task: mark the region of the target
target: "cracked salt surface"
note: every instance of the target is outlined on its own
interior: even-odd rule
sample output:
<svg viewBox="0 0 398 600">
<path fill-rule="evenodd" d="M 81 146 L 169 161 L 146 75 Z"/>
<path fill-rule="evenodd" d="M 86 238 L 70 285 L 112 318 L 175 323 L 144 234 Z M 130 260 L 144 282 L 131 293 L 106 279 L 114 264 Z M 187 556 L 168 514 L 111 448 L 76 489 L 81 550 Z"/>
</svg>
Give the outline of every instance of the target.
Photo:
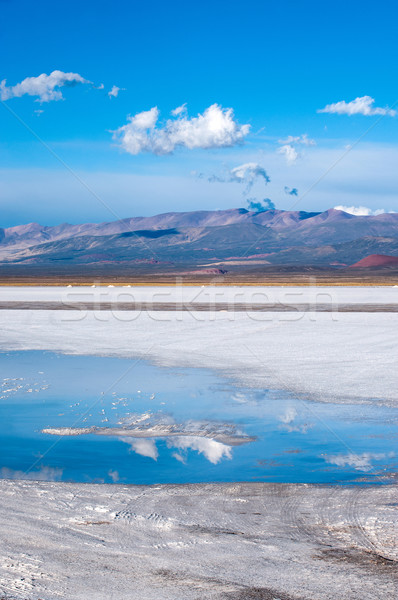
<svg viewBox="0 0 398 600">
<path fill-rule="evenodd" d="M 0 547 L 0 593 L 17 600 L 67 598 L 71 600 L 102 600 L 132 598 L 176 600 L 196 600 L 200 598 L 219 600 L 337 600 L 384 600 L 395 598 L 398 583 L 396 566 L 398 558 L 396 542 L 398 518 L 395 486 L 367 487 L 341 487 L 255 483 L 150 486 L 90 485 L 59 483 L 0 481 L 0 538 L 8 541 Z M 18 507 L 10 512 L 10 505 Z"/>
</svg>

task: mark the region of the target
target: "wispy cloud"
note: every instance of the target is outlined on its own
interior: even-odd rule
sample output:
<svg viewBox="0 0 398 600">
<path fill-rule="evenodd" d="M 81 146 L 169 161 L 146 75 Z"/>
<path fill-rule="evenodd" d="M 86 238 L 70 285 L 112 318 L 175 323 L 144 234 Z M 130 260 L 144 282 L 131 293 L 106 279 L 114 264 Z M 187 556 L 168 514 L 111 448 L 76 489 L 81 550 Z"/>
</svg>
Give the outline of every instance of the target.
<svg viewBox="0 0 398 600">
<path fill-rule="evenodd" d="M 353 115 L 376 116 L 385 115 L 393 117 L 397 115 L 397 111 L 388 107 L 374 107 L 375 101 L 371 96 L 363 96 L 349 102 L 341 101 L 326 105 L 323 109 L 319 109 L 317 113 L 324 113 L 346 115 L 352 116 Z"/>
<path fill-rule="evenodd" d="M 118 95 L 120 91 L 124 91 L 124 88 L 121 88 L 115 85 L 113 85 L 113 86 L 109 92 L 108 93 L 109 98 L 113 98 L 112 97 L 116 98 Z"/>
<path fill-rule="evenodd" d="M 63 99 L 63 95 L 59 88 L 66 87 L 72 87 L 81 84 L 89 84 L 93 83 L 87 80 L 77 73 L 67 73 L 57 70 L 48 75 L 44 73 L 36 77 L 28 77 L 16 85 L 7 87 L 5 78 L 0 84 L 0 96 L 1 100 L 8 100 L 17 97 L 21 97 L 25 95 L 36 97 L 36 101 L 41 102 L 57 101 Z"/>
<path fill-rule="evenodd" d="M 232 108 L 223 109 L 219 104 L 213 104 L 198 116 L 190 118 L 185 111 L 181 111 L 179 106 L 173 119 L 168 119 L 163 125 L 158 123 L 160 113 L 157 107 L 137 114 L 128 118 L 128 123 L 113 132 L 113 138 L 125 152 L 134 155 L 146 152 L 158 155 L 170 154 L 178 147 L 190 149 L 203 149 L 229 147 L 243 142 L 245 137 L 250 132 L 250 125 L 240 125 L 235 119 Z"/>
<path fill-rule="evenodd" d="M 181 105 L 172 110 L 171 113 L 174 116 L 178 116 L 182 114 L 187 112 L 187 103 L 185 103 Z"/>
<path fill-rule="evenodd" d="M 231 169 L 227 169 L 224 173 L 218 174 L 212 174 L 207 176 L 203 173 L 198 174 L 200 178 L 206 178 L 210 182 L 235 183 L 244 184 L 244 189 L 243 193 L 247 194 L 257 180 L 262 180 L 265 185 L 270 182 L 270 178 L 267 173 L 264 167 L 257 163 L 252 162 L 240 165 Z"/>
<path fill-rule="evenodd" d="M 236 167 L 227 169 L 222 174 L 214 174 L 207 176 L 203 173 L 197 174 L 200 179 L 206 178 L 208 182 L 235 183 L 244 184 L 243 195 L 245 196 L 249 193 L 256 181 L 262 181 L 266 186 L 271 180 L 265 168 L 258 163 L 252 162 L 242 164 Z M 246 199 L 249 211 L 262 212 L 276 207 L 270 199 L 259 200 L 255 197 Z"/>
<path fill-rule="evenodd" d="M 287 186 L 284 187 L 284 192 L 288 195 L 294 196 L 298 196 L 298 189 L 294 187 L 295 188 L 291 188 Z"/>
<path fill-rule="evenodd" d="M 301 134 L 303 135 L 295 136 L 291 136 L 291 135 L 284 139 L 280 139 L 279 142 L 281 144 L 291 144 L 309 146 L 315 146 L 316 144 L 315 140 L 308 137 L 308 134 Z"/>
<path fill-rule="evenodd" d="M 295 163 L 300 156 L 300 152 L 297 150 L 297 146 L 316 146 L 316 141 L 308 137 L 308 134 L 302 134 L 298 136 L 293 136 L 289 135 L 287 138 L 281 139 L 277 142 L 282 145 L 278 148 L 277 152 L 285 157 L 287 163 L 291 164 Z"/>
</svg>

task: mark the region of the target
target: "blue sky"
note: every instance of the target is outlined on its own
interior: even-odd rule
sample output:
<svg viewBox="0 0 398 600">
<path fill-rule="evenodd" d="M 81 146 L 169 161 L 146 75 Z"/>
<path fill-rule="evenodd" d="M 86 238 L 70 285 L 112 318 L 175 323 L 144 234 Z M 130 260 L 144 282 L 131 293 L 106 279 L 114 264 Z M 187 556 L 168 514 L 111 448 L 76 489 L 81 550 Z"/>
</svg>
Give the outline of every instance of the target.
<svg viewBox="0 0 398 600">
<path fill-rule="evenodd" d="M 45 224 L 104 220 L 178 210 L 214 209 L 247 206 L 247 199 L 268 199 L 280 209 L 323 210 L 333 206 L 362 207 L 369 212 L 398 210 L 397 163 L 398 101 L 396 57 L 396 26 L 398 7 L 394 1 L 368 2 L 248 1 L 244 3 L 220 1 L 184 2 L 71 1 L 65 2 L 1 0 L 1 56 L 2 104 L 0 112 L 0 227 L 35 221 Z M 56 71 L 59 85 L 48 90 L 49 80 L 24 81 Z M 75 85 L 65 85 L 65 74 L 73 74 Z M 170 112 L 186 103 L 186 107 L 175 117 Z M 108 96 L 114 85 L 121 89 L 116 96 Z M 140 122 L 150 119 L 150 128 L 142 129 Z M 270 181 L 259 175 L 259 167 L 265 170 Z M 217 104 L 213 117 L 205 111 Z M 156 106 L 159 114 L 147 113 Z M 211 133 L 215 121 L 218 135 Z M 240 165 L 252 166 L 237 172 Z"/>
</svg>

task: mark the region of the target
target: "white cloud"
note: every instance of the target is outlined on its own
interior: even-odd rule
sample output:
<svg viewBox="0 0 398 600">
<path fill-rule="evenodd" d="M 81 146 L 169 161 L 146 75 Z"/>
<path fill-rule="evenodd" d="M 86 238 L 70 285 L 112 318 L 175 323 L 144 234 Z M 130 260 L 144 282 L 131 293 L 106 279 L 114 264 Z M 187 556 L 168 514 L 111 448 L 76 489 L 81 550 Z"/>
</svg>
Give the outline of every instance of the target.
<svg viewBox="0 0 398 600">
<path fill-rule="evenodd" d="M 184 173 L 179 165 L 164 161 L 160 162 L 156 175 L 144 164 L 134 172 L 121 172 L 114 169 L 112 161 L 108 163 L 109 170 L 85 171 L 79 172 L 83 180 L 120 214 L 158 214 L 166 209 L 175 211 L 194 210 L 200 207 L 204 210 L 221 209 L 247 205 L 242 200 L 243 185 L 234 184 L 209 184 L 206 178 L 200 179 L 189 176 L 189 171 L 197 167 L 198 153 L 185 153 Z M 56 168 L 10 169 L 0 169 L 0 195 L 2 199 L 3 224 L 16 224 L 23 213 L 26 221 L 37 221 L 43 224 L 54 224 L 68 220 L 68 213 L 73 209 L 79 222 L 87 222 L 95 216 L 98 221 L 110 221 L 115 217 L 100 207 L 93 209 L 92 201 L 81 184 L 65 171 Z M 300 208 L 311 211 L 321 211 L 339 204 L 349 206 L 363 206 L 375 209 L 384 208 L 388 212 L 397 208 L 396 166 L 398 162 L 398 146 L 364 142 L 342 160 L 306 197 Z M 309 152 L 306 160 L 300 161 L 300 168 L 289 167 L 272 147 L 260 157 L 248 147 L 242 147 L 240 160 L 232 165 L 257 161 L 266 166 L 272 180 L 267 186 L 263 196 L 256 192 L 247 196 L 279 198 L 282 203 L 290 197 L 283 193 L 283 185 L 295 186 L 301 191 L 309 188 L 342 154 L 341 146 L 337 148 L 319 147 L 316 152 Z M 215 173 L 221 164 L 231 160 L 230 151 L 204 152 L 206 173 Z M 96 146 L 89 144 L 81 146 L 88 155 L 97 152 Z"/>
<path fill-rule="evenodd" d="M 177 116 L 183 113 L 186 113 L 187 111 L 187 103 L 185 103 L 180 106 L 176 107 L 175 109 L 171 111 L 171 113 L 173 116 Z"/>
<path fill-rule="evenodd" d="M 145 457 L 149 457 L 156 461 L 158 457 L 158 450 L 155 442 L 153 439 L 143 438 L 136 438 L 132 440 L 131 439 L 119 438 L 130 445 L 132 450 L 136 453 Z"/>
<path fill-rule="evenodd" d="M 179 112 L 174 119 L 168 119 L 164 125 L 157 126 L 160 111 L 155 106 L 151 110 L 142 112 L 128 118 L 128 123 L 113 132 L 113 137 L 126 152 L 135 155 L 144 152 L 149 152 L 157 155 L 170 154 L 178 147 L 184 147 L 189 149 L 230 147 L 243 142 L 250 129 L 250 125 L 239 125 L 235 119 L 232 108 L 223 109 L 220 105 L 214 104 L 196 117 L 189 118 L 185 112 Z"/>
<path fill-rule="evenodd" d="M 238 166 L 231 169 L 227 169 L 223 174 L 219 175 L 213 174 L 206 178 L 210 182 L 231 182 L 245 184 L 244 194 L 248 193 L 257 179 L 262 179 L 265 184 L 270 183 L 270 178 L 264 168 L 260 164 L 253 162 L 249 162 Z M 198 177 L 203 178 L 206 177 L 202 172 Z"/>
<path fill-rule="evenodd" d="M 350 214 L 357 216 L 375 216 L 386 213 L 384 209 L 379 209 L 373 210 L 370 208 L 363 206 L 349 206 L 339 205 L 334 207 L 337 210 L 343 211 Z"/>
<path fill-rule="evenodd" d="M 289 136 L 285 139 L 280 139 L 279 142 L 281 144 L 299 144 L 307 146 L 315 146 L 316 144 L 315 140 L 308 137 L 308 134 L 303 134 L 299 136 Z"/>
<path fill-rule="evenodd" d="M 123 90 L 124 89 L 117 87 L 119 86 L 114 85 L 113 86 L 109 92 L 108 91 L 108 95 L 110 98 L 115 97 L 115 98 L 118 96 L 119 92 Z"/>
<path fill-rule="evenodd" d="M 396 455 L 393 451 L 387 455 L 384 453 L 372 453 L 367 452 L 360 454 L 351 453 L 344 455 L 339 455 L 329 456 L 324 459 L 331 464 L 343 467 L 348 466 L 360 471 L 369 471 L 372 467 L 372 461 L 379 461 L 387 458 L 392 458 Z"/>
<path fill-rule="evenodd" d="M 257 178 L 262 178 L 266 184 L 271 180 L 263 167 L 257 163 L 246 163 L 241 165 L 234 168 L 230 171 L 231 181 L 235 181 L 241 183 L 245 182 L 248 183 L 253 184 Z"/>
<path fill-rule="evenodd" d="M 302 146 L 316 146 L 316 141 L 308 137 L 308 134 L 302 134 L 298 136 L 292 136 L 290 134 L 287 138 L 278 140 L 279 144 L 283 144 L 278 148 L 277 152 L 285 157 L 286 160 L 289 165 L 295 163 L 300 156 L 300 154 L 297 150 L 295 146 L 301 145 Z"/>
<path fill-rule="evenodd" d="M 28 77 L 14 86 L 7 87 L 5 78 L 0 84 L 0 96 L 1 100 L 8 100 L 15 97 L 20 97 L 26 95 L 37 96 L 36 101 L 44 102 L 55 101 L 63 99 L 62 93 L 59 88 L 66 86 L 70 87 L 80 84 L 87 84 L 92 83 L 76 73 L 67 73 L 57 70 L 48 75 L 44 73 L 36 77 Z"/>
<path fill-rule="evenodd" d="M 293 146 L 289 144 L 286 144 L 278 148 L 277 152 L 285 157 L 288 164 L 292 164 L 295 163 L 299 156 L 299 154 Z"/>
<path fill-rule="evenodd" d="M 375 100 L 369 96 L 364 96 L 362 97 L 358 97 L 354 100 L 347 103 L 344 101 L 340 101 L 336 103 L 332 103 L 317 111 L 319 113 L 342 114 L 348 115 L 350 116 L 358 114 L 366 116 L 383 115 L 396 116 L 397 111 L 387 107 L 383 108 L 374 106 Z"/>
<path fill-rule="evenodd" d="M 180 450 L 184 450 L 191 449 L 203 454 L 212 464 L 216 464 L 224 458 L 230 459 L 232 458 L 231 447 L 227 445 L 212 439 L 202 437 L 188 436 L 179 436 L 167 440 L 167 446 L 177 448 Z"/>
</svg>

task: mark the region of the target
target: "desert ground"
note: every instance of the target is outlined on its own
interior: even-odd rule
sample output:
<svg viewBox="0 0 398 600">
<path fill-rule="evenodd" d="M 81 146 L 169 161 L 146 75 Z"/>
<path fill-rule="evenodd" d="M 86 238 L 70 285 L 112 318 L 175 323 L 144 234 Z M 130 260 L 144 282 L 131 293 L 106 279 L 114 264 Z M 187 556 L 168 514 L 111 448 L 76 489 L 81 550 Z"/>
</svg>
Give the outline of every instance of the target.
<svg viewBox="0 0 398 600">
<path fill-rule="evenodd" d="M 0 268 L 0 286 L 52 286 L 73 284 L 74 285 L 102 285 L 167 286 L 179 285 L 256 286 L 331 286 L 361 286 L 365 285 L 390 286 L 398 283 L 398 269 L 393 267 L 381 268 L 341 268 L 319 267 L 254 265 L 223 265 L 221 270 L 216 267 L 215 271 L 226 271 L 218 273 L 197 274 L 198 264 L 189 264 L 176 266 L 122 264 L 59 265 L 55 264 L 37 265 L 9 264 L 1 263 Z"/>
</svg>

